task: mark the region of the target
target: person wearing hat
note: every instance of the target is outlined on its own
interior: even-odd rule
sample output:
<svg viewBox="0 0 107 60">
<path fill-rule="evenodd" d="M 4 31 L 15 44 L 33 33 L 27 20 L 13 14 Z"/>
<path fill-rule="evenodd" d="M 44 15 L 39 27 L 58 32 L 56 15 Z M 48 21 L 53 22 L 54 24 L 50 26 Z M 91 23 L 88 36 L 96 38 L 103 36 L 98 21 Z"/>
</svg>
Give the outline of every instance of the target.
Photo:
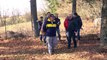
<svg viewBox="0 0 107 60">
<path fill-rule="evenodd" d="M 57 22 L 55 20 L 55 16 L 52 14 L 51 14 L 48 19 L 48 20 L 44 22 L 43 28 L 43 32 L 45 32 L 46 36 L 46 41 L 48 48 L 48 52 L 51 56 L 53 54 L 55 47 L 57 44 L 56 32 Z"/>
</svg>

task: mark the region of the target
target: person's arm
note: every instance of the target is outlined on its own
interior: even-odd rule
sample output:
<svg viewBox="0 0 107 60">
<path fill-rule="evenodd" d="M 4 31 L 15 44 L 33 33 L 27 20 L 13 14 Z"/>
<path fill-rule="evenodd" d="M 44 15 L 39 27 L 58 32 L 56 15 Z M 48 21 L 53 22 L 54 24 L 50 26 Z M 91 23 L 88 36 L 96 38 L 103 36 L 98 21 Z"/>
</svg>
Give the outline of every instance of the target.
<svg viewBox="0 0 107 60">
<path fill-rule="evenodd" d="M 79 21 L 80 25 L 81 30 L 82 29 L 82 25 L 83 25 L 81 17 Z"/>
<path fill-rule="evenodd" d="M 64 24 L 65 29 L 67 30 L 68 28 L 68 23 L 67 19 L 65 19 Z"/>
<path fill-rule="evenodd" d="M 46 22 L 48 18 L 46 16 L 42 23 L 41 30 L 42 33 L 43 31 L 43 26 L 45 22 Z"/>
<path fill-rule="evenodd" d="M 38 21 L 38 27 L 39 31 L 41 26 L 40 25 L 40 21 Z"/>
<path fill-rule="evenodd" d="M 43 36 L 44 35 L 46 31 L 46 22 L 47 22 L 46 18 L 45 18 L 42 24 L 40 32 Z"/>
<path fill-rule="evenodd" d="M 59 18 L 58 25 L 62 24 L 61 23 L 61 22 Z"/>
<path fill-rule="evenodd" d="M 78 29 L 78 25 L 77 21 L 74 21 L 74 30 L 76 33 Z"/>
<path fill-rule="evenodd" d="M 47 25 L 47 21 L 44 21 L 43 28 L 43 29 L 42 33 L 45 34 L 47 30 L 46 23 Z"/>
</svg>

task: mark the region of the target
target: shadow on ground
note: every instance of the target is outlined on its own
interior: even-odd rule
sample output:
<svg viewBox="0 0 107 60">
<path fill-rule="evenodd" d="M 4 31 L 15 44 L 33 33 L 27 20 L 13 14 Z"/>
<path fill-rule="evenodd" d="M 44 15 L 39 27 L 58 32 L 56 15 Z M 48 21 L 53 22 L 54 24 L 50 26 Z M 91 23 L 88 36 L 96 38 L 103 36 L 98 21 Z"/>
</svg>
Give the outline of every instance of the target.
<svg viewBox="0 0 107 60">
<path fill-rule="evenodd" d="M 100 43 L 100 41 L 97 36 L 96 34 L 90 34 L 88 35 L 82 36 L 80 42 L 80 46 L 78 46 L 78 47 L 74 49 L 73 46 L 73 45 L 72 43 L 72 48 L 71 49 L 67 49 L 67 40 L 64 39 L 63 41 L 63 39 L 60 41 L 59 42 L 57 49 L 55 49 L 55 54 L 56 54 L 71 53 L 69 54 L 80 52 L 80 56 L 83 57 L 91 56 L 89 57 L 92 59 L 96 59 L 103 60 L 106 58 L 99 58 L 101 57 L 97 58 L 93 57 L 93 55 L 100 54 L 104 54 L 102 55 L 107 56 L 107 50 L 106 49 L 102 49 L 99 47 Z M 38 40 L 40 39 L 36 39 L 30 38 L 32 39 L 28 39 L 16 40 L 11 40 L 7 42 L 5 42 L 1 41 L 0 44 L 0 55 L 4 55 L 15 54 L 43 54 L 43 52 L 47 52 L 47 50 L 46 46 L 43 46 L 43 43 Z M 85 52 L 86 52 L 88 53 L 85 54 L 81 54 Z"/>
</svg>

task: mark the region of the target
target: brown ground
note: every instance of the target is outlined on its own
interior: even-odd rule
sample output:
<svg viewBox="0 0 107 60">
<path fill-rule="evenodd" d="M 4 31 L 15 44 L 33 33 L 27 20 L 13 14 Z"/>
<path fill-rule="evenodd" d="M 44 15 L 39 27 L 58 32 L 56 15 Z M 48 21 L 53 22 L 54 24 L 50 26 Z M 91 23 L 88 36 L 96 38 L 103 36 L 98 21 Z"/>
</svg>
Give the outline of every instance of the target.
<svg viewBox="0 0 107 60">
<path fill-rule="evenodd" d="M 47 48 L 44 46 L 43 45 L 38 39 L 31 38 L 27 38 L 22 40 L 6 40 L 0 41 L 0 60 L 10 60 L 8 59 L 13 60 L 30 60 L 34 59 L 32 60 L 41 59 L 57 59 L 55 60 L 60 59 L 75 60 L 106 60 L 107 58 L 107 50 L 105 49 L 103 49 L 99 48 L 99 44 L 100 42 L 98 41 L 101 41 L 95 38 L 92 38 L 87 35 L 88 36 L 84 36 L 81 38 L 80 45 L 78 48 L 74 49 L 75 48 L 67 49 L 67 41 L 65 40 L 60 41 L 56 50 L 55 51 L 54 55 L 50 56 L 51 55 L 47 54 Z M 94 37 L 96 36 L 94 35 L 93 35 Z"/>
<path fill-rule="evenodd" d="M 43 43 L 38 40 L 40 39 L 36 38 L 38 39 L 30 37 L 19 40 L 2 40 L 1 38 L 0 43 L 0 60 L 51 60 L 49 59 L 54 60 L 60 60 L 58 59 L 65 60 L 107 60 L 107 50 L 105 49 L 100 48 L 100 40 L 98 39 L 97 38 L 96 32 L 94 28 L 91 26 L 92 24 L 88 22 L 86 23 L 85 23 L 82 31 L 81 32 L 82 36 L 80 42 L 80 46 L 79 46 L 76 48 L 67 49 L 67 41 L 65 36 L 62 37 L 62 41 L 59 41 L 58 44 L 57 48 L 55 49 L 55 53 L 53 55 L 49 55 L 47 52 L 47 47 L 43 45 Z M 61 32 L 62 35 L 66 34 L 62 32 Z M 87 25 L 87 23 L 89 24 L 91 25 Z"/>
</svg>

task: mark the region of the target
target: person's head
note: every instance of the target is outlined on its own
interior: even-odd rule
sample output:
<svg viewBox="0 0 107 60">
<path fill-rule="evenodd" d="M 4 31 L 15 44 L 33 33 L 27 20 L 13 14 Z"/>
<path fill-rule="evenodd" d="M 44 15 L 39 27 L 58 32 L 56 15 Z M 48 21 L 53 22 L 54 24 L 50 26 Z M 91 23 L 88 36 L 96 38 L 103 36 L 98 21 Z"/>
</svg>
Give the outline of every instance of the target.
<svg viewBox="0 0 107 60">
<path fill-rule="evenodd" d="M 46 16 L 49 17 L 51 13 L 49 12 L 47 12 Z"/>
<path fill-rule="evenodd" d="M 56 17 L 52 14 L 50 14 L 49 18 L 52 22 L 55 18 Z"/>
<path fill-rule="evenodd" d="M 73 17 L 75 17 L 79 16 L 76 12 L 75 14 L 74 12 Z"/>
<path fill-rule="evenodd" d="M 43 16 L 40 16 L 40 20 L 42 21 L 43 20 Z"/>
<path fill-rule="evenodd" d="M 43 16 L 41 16 L 40 19 L 43 19 Z"/>
<path fill-rule="evenodd" d="M 58 17 L 58 13 L 56 13 L 54 14 L 57 19 Z"/>
<path fill-rule="evenodd" d="M 68 17 L 69 20 L 73 19 L 72 18 L 72 14 L 69 14 Z"/>
<path fill-rule="evenodd" d="M 66 19 L 70 18 L 68 17 L 70 16 L 66 16 Z"/>
</svg>

